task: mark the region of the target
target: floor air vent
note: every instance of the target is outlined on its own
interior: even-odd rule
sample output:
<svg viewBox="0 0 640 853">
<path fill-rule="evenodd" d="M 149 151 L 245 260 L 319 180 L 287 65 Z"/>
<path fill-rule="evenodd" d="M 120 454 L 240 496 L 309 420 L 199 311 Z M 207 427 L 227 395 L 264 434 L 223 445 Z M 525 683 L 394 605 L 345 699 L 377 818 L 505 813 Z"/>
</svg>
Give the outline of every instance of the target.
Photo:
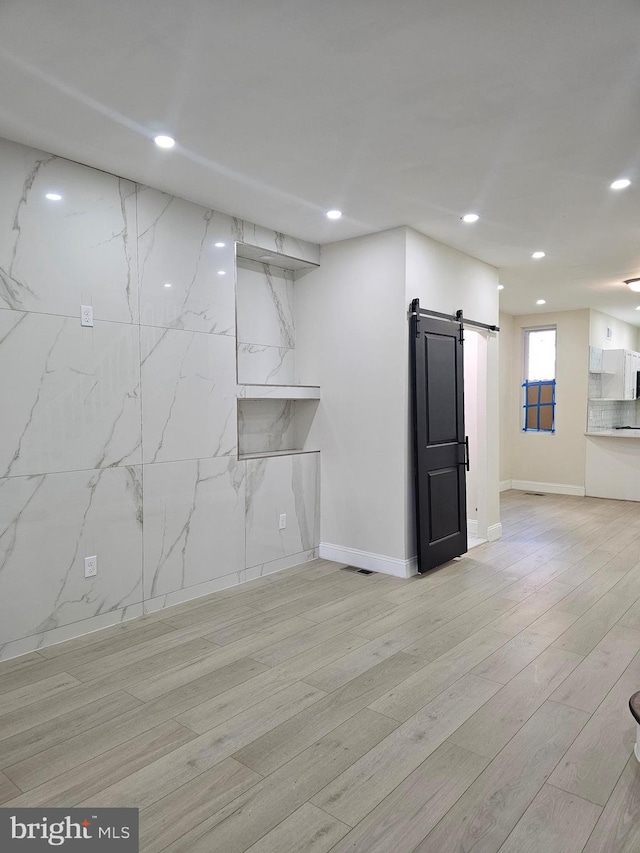
<svg viewBox="0 0 640 853">
<path fill-rule="evenodd" d="M 370 575 L 375 573 L 370 570 L 363 569 L 359 569 L 353 566 L 345 566 L 342 570 L 365 575 Z"/>
<path fill-rule="evenodd" d="M 543 493 L 525 492 L 525 495 L 532 496 L 545 496 L 545 494 Z"/>
</svg>

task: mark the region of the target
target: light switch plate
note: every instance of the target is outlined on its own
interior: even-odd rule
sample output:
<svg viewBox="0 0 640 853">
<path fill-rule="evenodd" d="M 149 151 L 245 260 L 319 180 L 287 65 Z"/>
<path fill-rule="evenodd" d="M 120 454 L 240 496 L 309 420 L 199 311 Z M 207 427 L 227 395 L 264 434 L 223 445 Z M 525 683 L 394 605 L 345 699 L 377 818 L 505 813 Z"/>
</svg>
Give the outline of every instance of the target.
<svg viewBox="0 0 640 853">
<path fill-rule="evenodd" d="M 93 314 L 93 306 L 81 305 L 81 325 L 87 327 L 93 327 L 94 323 Z"/>
</svg>

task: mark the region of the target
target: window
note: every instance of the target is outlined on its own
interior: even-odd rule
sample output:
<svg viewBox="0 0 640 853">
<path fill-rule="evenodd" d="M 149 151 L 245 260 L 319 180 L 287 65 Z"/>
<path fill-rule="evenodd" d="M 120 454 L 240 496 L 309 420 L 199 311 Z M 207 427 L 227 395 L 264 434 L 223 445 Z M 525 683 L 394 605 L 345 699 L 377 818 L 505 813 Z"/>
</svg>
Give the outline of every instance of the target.
<svg viewBox="0 0 640 853">
<path fill-rule="evenodd" d="M 547 432 L 551 433 L 555 432 L 555 397 L 556 375 L 556 328 L 545 328 L 524 330 L 524 376 L 525 380 L 522 386 L 524 391 L 523 400 L 524 419 L 523 431 Z"/>
</svg>

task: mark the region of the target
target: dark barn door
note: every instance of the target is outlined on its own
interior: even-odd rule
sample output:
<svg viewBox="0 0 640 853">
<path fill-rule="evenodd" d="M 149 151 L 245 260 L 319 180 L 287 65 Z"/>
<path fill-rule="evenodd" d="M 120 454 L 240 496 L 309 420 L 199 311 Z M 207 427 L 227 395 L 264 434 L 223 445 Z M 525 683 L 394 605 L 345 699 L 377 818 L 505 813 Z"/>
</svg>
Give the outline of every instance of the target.
<svg viewBox="0 0 640 853">
<path fill-rule="evenodd" d="M 466 476 L 465 467 L 468 463 L 468 451 L 464 431 L 463 344 L 462 327 L 460 323 L 420 315 L 418 304 L 414 300 L 412 322 L 413 401 L 418 567 L 420 572 L 425 572 L 467 551 Z"/>
</svg>

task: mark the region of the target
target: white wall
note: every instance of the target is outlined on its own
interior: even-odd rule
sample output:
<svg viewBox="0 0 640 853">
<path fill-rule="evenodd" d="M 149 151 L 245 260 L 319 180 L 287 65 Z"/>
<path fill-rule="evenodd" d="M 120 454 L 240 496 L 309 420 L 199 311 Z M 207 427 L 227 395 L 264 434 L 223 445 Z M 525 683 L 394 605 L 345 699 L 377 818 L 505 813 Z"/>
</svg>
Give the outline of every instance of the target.
<svg viewBox="0 0 640 853">
<path fill-rule="evenodd" d="M 464 405 L 465 431 L 469 440 L 469 456 L 473 461 L 466 477 L 467 501 L 467 518 L 477 523 L 478 505 L 478 469 L 477 462 L 479 454 L 479 405 L 478 370 L 480 337 L 475 331 L 466 331 L 465 335 L 464 352 Z"/>
<path fill-rule="evenodd" d="M 395 229 L 322 247 L 321 267 L 296 279 L 294 297 L 297 342 L 295 351 L 300 384 L 321 385 L 321 399 L 313 426 L 321 446 L 321 542 L 402 561 L 405 557 L 403 501 L 408 362 L 404 333 L 407 314 L 404 285 L 405 263 L 405 228 Z"/>
<path fill-rule="evenodd" d="M 407 252 L 405 301 L 408 307 L 412 299 L 419 298 L 421 307 L 448 314 L 453 314 L 461 308 L 466 318 L 492 325 L 498 325 L 498 273 L 497 269 L 407 227 Z M 479 519 L 479 535 L 496 538 L 500 535 L 499 478 L 499 401 L 498 334 L 483 334 L 477 346 L 479 373 L 477 391 L 477 411 L 487 419 L 478 424 L 479 445 L 474 462 L 476 469 L 478 504 L 483 517 Z M 405 481 L 406 519 L 405 544 L 407 556 L 413 557 L 416 553 L 413 487 L 413 467 L 411 443 L 408 439 L 405 461 Z M 409 330 L 406 323 L 404 331 L 407 350 Z"/>
<path fill-rule="evenodd" d="M 495 412 L 488 409 L 495 409 L 495 403 L 490 403 L 491 395 L 495 396 L 495 337 L 484 332 L 466 329 L 464 355 L 465 387 L 465 431 L 469 438 L 469 450 L 470 464 L 467 476 L 467 514 L 469 519 L 475 522 L 476 534 L 479 538 L 499 538 L 499 498 L 496 486 L 497 471 L 495 445 L 499 438 L 496 434 Z M 486 452 L 489 446 L 493 447 L 492 452 Z"/>
<path fill-rule="evenodd" d="M 640 328 L 631 325 L 623 321 L 592 309 L 590 313 L 589 334 L 589 342 L 591 346 L 599 347 L 605 349 L 627 349 L 636 351 L 640 350 Z M 607 340 L 606 333 L 608 327 L 613 331 L 612 340 Z"/>
<path fill-rule="evenodd" d="M 576 494 L 584 493 L 586 441 L 585 437 L 588 384 L 589 309 L 583 310 L 515 316 L 512 321 L 513 332 L 510 341 L 505 336 L 501 353 L 501 375 L 510 385 L 509 391 L 501 390 L 501 406 L 507 406 L 500 413 L 505 426 L 501 441 L 509 446 L 501 450 L 502 466 L 510 465 L 510 477 L 505 476 L 508 470 L 504 467 L 500 479 L 533 484 L 550 484 Z M 521 385 L 524 373 L 523 330 L 543 326 L 557 326 L 557 342 L 556 430 L 553 434 L 522 431 L 522 398 Z"/>
<path fill-rule="evenodd" d="M 404 227 L 322 247 L 322 267 L 296 280 L 294 301 L 297 333 L 296 358 L 301 383 L 322 385 L 322 396 L 314 428 L 321 430 L 322 468 L 321 554 L 339 556 L 355 564 L 405 574 L 415 556 L 409 398 L 409 336 L 408 309 L 411 299 L 419 297 L 423 305 L 448 314 L 461 307 L 470 318 L 489 323 L 497 323 L 497 270 Z M 479 451 L 492 494 L 486 499 L 492 523 L 498 523 L 498 450 L 496 422 L 486 452 Z M 484 393 L 497 414 L 497 348 L 495 336 L 489 336 L 485 361 L 489 364 Z"/>
<path fill-rule="evenodd" d="M 420 233 L 410 228 L 406 228 L 407 240 L 406 293 L 408 300 L 419 297 L 422 307 L 453 315 L 457 309 L 463 309 L 465 315 L 470 319 L 489 324 L 498 324 L 498 270 L 491 266 Z"/>
<path fill-rule="evenodd" d="M 512 478 L 512 457 L 513 435 L 513 400 L 519 391 L 520 381 L 517 371 L 518 362 L 514 362 L 514 316 L 500 312 L 499 319 L 500 332 L 499 338 L 499 409 L 500 459 L 500 484 L 507 484 Z"/>
</svg>

